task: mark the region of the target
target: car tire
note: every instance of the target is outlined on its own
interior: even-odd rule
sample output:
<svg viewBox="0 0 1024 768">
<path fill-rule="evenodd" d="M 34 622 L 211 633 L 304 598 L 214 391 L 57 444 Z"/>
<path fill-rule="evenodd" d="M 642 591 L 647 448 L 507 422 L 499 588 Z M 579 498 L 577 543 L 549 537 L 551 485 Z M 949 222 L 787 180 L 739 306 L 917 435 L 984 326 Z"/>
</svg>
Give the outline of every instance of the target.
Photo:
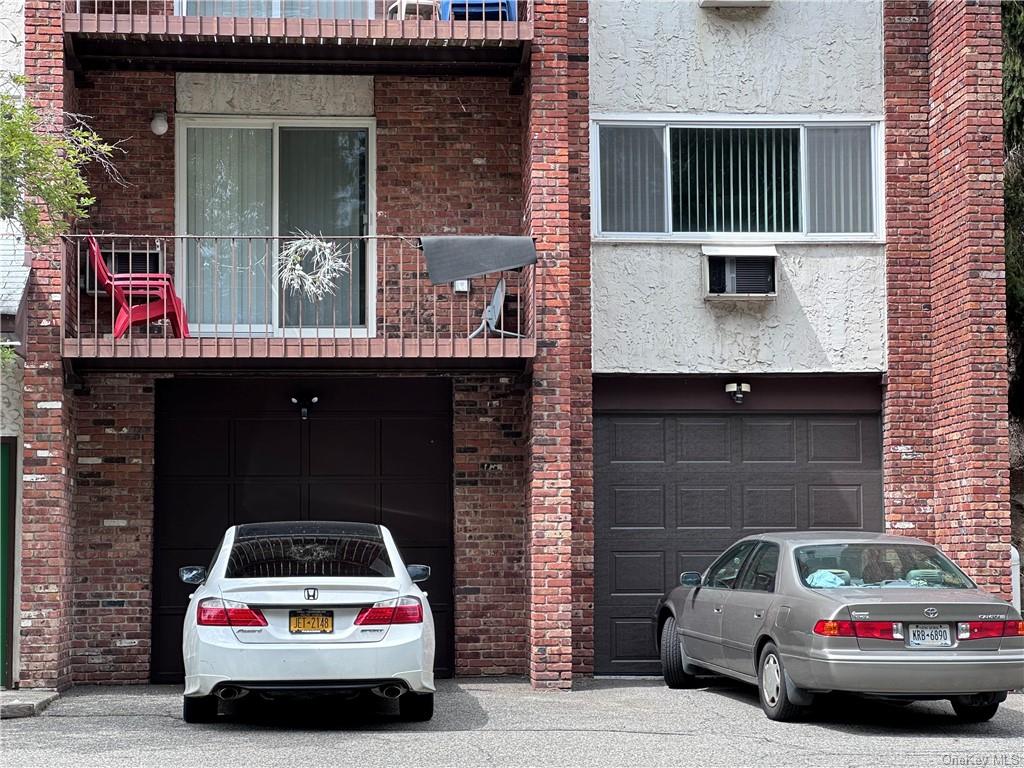
<svg viewBox="0 0 1024 768">
<path fill-rule="evenodd" d="M 763 648 L 759 658 L 757 679 L 760 704 L 767 717 L 775 721 L 793 721 L 800 717 L 805 708 L 794 704 L 790 701 L 785 680 L 785 673 L 780 653 L 775 645 L 769 642 Z"/>
<path fill-rule="evenodd" d="M 407 722 L 420 722 L 432 720 L 434 709 L 434 693 L 418 693 L 408 692 L 399 697 L 398 701 L 400 718 Z"/>
<path fill-rule="evenodd" d="M 183 702 L 183 720 L 187 723 L 208 723 L 212 722 L 216 719 L 218 710 L 218 701 L 216 697 L 212 696 L 202 696 L 198 697 L 184 697 Z"/>
<path fill-rule="evenodd" d="M 669 616 L 662 627 L 661 642 L 661 662 L 663 677 L 666 684 L 670 689 L 680 689 L 691 687 L 695 680 L 694 676 L 686 672 L 683 663 L 682 650 L 677 630 L 677 624 L 674 617 Z"/>
<path fill-rule="evenodd" d="M 996 713 L 999 707 L 999 702 L 985 703 L 974 703 L 960 699 L 952 699 L 951 703 L 955 713 L 960 720 L 964 722 L 976 723 L 985 722 L 991 719 Z"/>
</svg>

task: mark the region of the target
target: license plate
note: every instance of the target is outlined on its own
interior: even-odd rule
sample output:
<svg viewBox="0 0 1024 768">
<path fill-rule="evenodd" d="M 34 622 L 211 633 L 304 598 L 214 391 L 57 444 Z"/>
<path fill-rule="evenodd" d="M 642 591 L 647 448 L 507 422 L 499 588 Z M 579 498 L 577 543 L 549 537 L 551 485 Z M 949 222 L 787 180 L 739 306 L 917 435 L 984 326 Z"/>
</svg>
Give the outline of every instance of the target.
<svg viewBox="0 0 1024 768">
<path fill-rule="evenodd" d="M 929 647 L 948 647 L 952 645 L 952 638 L 950 626 L 946 624 L 910 624 L 908 628 L 909 632 L 908 637 L 910 646 Z"/>
<path fill-rule="evenodd" d="M 293 634 L 317 634 L 333 632 L 333 611 L 289 611 L 289 631 Z"/>
</svg>

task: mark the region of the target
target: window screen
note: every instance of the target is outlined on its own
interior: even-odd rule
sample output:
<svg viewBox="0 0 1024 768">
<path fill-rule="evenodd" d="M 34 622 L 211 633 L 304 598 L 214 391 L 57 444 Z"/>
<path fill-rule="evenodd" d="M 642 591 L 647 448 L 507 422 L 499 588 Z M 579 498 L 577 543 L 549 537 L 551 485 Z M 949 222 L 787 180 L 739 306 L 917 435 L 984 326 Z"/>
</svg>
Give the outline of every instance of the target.
<svg viewBox="0 0 1024 768">
<path fill-rule="evenodd" d="M 265 578 L 323 576 L 330 577 L 392 577 L 394 573 L 384 542 L 377 526 L 354 526 L 350 527 L 307 524 L 298 524 L 293 528 L 268 525 L 242 526 L 236 536 L 227 565 L 225 578 Z"/>
<path fill-rule="evenodd" d="M 631 127 L 605 126 L 600 128 L 600 174 L 601 220 L 604 231 L 637 233 L 665 231 L 665 201 L 663 127 Z"/>
<path fill-rule="evenodd" d="M 867 126 L 843 127 L 826 127 L 806 128 L 807 144 L 806 148 L 808 195 L 808 231 L 814 233 L 861 233 L 873 231 L 873 185 L 871 128 Z"/>
<path fill-rule="evenodd" d="M 676 232 L 794 232 L 800 230 L 799 128 L 673 128 L 671 134 L 672 227 Z"/>
</svg>

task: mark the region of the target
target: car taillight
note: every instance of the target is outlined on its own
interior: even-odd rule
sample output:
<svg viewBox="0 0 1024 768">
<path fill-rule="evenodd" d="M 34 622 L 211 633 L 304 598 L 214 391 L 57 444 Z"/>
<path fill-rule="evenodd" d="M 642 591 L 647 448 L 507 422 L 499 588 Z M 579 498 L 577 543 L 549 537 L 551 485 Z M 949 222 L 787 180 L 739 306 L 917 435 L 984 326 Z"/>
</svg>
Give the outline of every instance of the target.
<svg viewBox="0 0 1024 768">
<path fill-rule="evenodd" d="M 259 609 L 250 607 L 242 603 L 214 598 L 209 598 L 200 602 L 197 612 L 197 624 L 204 626 L 221 626 L 244 627 L 267 626 L 266 618 Z"/>
<path fill-rule="evenodd" d="M 904 638 L 903 629 L 901 622 L 883 621 L 866 621 L 820 620 L 814 625 L 813 632 L 816 634 L 829 637 L 853 637 L 888 640 L 898 640 Z"/>
<path fill-rule="evenodd" d="M 1024 621 L 1015 620 L 1005 621 L 993 621 L 980 621 L 958 622 L 957 627 L 957 636 L 959 640 L 988 639 L 1002 637 L 1015 637 L 1024 636 Z"/>
<path fill-rule="evenodd" d="M 1006 637 L 1020 637 L 1024 636 L 1024 621 L 1016 620 L 1004 621 L 1003 636 Z"/>
<path fill-rule="evenodd" d="M 379 602 L 372 606 L 363 608 L 357 616 L 354 623 L 360 626 L 422 623 L 423 619 L 422 605 L 418 599 L 411 597 L 402 597 Z"/>
<path fill-rule="evenodd" d="M 841 620 L 820 620 L 814 625 L 813 632 L 816 634 L 829 637 L 854 637 L 853 622 Z"/>
</svg>

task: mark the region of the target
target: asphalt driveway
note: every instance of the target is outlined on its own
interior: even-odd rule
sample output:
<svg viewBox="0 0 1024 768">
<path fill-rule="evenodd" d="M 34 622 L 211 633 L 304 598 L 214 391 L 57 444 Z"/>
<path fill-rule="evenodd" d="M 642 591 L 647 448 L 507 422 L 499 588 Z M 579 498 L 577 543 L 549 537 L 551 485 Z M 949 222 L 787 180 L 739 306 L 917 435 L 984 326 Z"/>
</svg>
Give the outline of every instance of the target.
<svg viewBox="0 0 1024 768">
<path fill-rule="evenodd" d="M 960 724 L 945 701 L 897 707 L 842 698 L 829 699 L 807 722 L 784 724 L 768 721 L 760 711 L 753 688 L 721 680 L 693 691 L 670 691 L 657 681 L 591 680 L 570 693 L 531 691 L 525 683 L 479 679 L 441 681 L 434 721 L 411 725 L 397 721 L 392 702 L 353 703 L 320 701 L 247 707 L 214 725 L 185 725 L 180 716 L 180 688 L 168 686 L 77 688 L 36 718 L 2 721 L 2 765 L 53 768 L 99 766 L 334 766 L 597 766 L 697 765 L 818 766 L 961 766 L 981 767 L 1024 766 L 1024 696 L 1012 695 L 992 722 L 973 725 Z"/>
</svg>

